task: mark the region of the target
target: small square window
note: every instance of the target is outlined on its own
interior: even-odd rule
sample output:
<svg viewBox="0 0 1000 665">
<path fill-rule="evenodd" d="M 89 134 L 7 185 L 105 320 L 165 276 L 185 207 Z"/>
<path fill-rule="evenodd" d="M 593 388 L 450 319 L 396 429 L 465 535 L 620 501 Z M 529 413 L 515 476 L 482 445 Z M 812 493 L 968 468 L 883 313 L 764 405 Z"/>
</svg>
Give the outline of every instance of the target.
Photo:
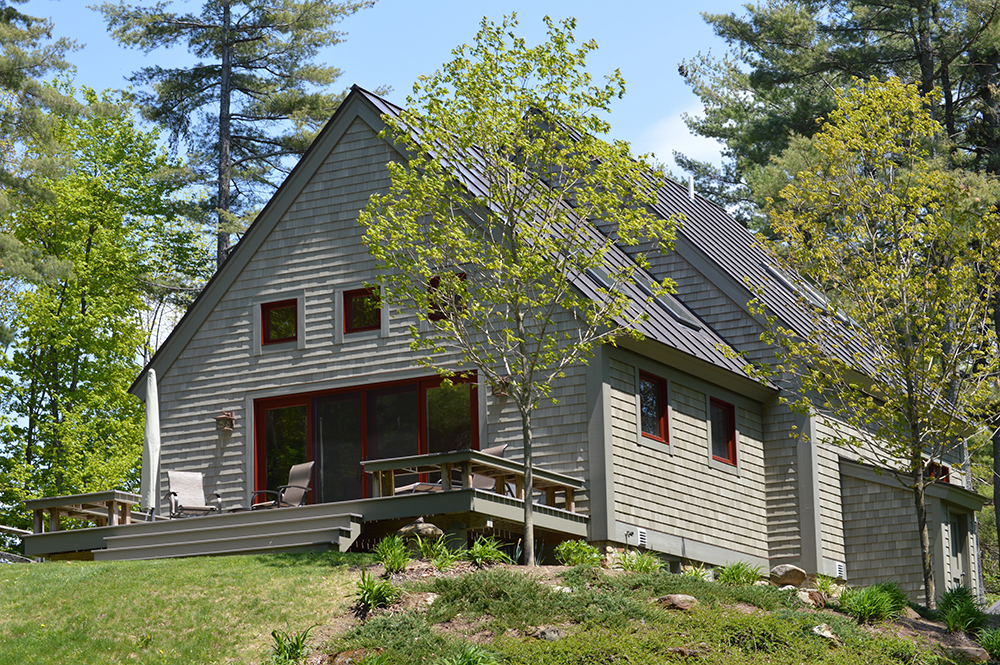
<svg viewBox="0 0 1000 665">
<path fill-rule="evenodd" d="M 431 307 L 428 316 L 428 321 L 439 321 L 446 319 L 446 313 L 437 302 L 434 302 L 436 294 L 440 287 L 441 280 L 440 276 L 433 276 L 428 283 L 428 293 L 432 299 Z M 460 295 L 456 293 L 454 296 L 453 305 L 456 310 L 462 309 L 463 305 Z M 465 281 L 467 277 L 465 273 L 455 273 L 458 280 Z"/>
<path fill-rule="evenodd" d="M 262 341 L 264 345 L 297 340 L 297 301 L 293 299 L 271 303 L 261 304 Z"/>
<path fill-rule="evenodd" d="M 711 436 L 712 456 L 715 460 L 734 465 L 737 463 L 736 452 L 735 410 L 733 405 L 723 401 L 714 398 L 710 399 Z"/>
<path fill-rule="evenodd" d="M 950 468 L 946 465 L 940 464 L 936 462 L 930 462 L 924 469 L 924 477 L 938 482 L 950 484 Z"/>
<path fill-rule="evenodd" d="M 344 292 L 344 309 L 345 333 L 352 333 L 380 329 L 381 321 L 379 303 L 377 292 L 367 288 Z"/>
<path fill-rule="evenodd" d="M 640 409 L 641 429 L 643 436 L 663 442 L 668 442 L 667 425 L 667 387 L 665 379 L 640 371 Z"/>
</svg>

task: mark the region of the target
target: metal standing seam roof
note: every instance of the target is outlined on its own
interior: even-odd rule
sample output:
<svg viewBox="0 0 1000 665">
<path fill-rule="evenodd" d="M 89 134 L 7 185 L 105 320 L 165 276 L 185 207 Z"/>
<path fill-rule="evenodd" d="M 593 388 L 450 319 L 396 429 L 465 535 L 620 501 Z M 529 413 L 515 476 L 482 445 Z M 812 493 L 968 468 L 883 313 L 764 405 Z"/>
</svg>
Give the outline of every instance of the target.
<svg viewBox="0 0 1000 665">
<path fill-rule="evenodd" d="M 865 342 L 861 334 L 825 316 L 820 322 L 804 301 L 805 297 L 794 292 L 769 273 L 769 268 L 791 282 L 796 281 L 797 275 L 788 276 L 776 265 L 753 233 L 714 204 L 698 196 L 691 198 L 686 187 L 670 180 L 660 191 L 655 211 L 662 216 L 680 212 L 684 214 L 685 220 L 676 235 L 692 245 L 726 274 L 743 290 L 748 301 L 754 296 L 747 287 L 747 283 L 761 290 L 760 298 L 770 312 L 796 333 L 807 338 L 815 335 L 818 323 L 828 329 L 822 339 L 833 348 L 823 349 L 873 377 L 877 364 L 875 346 Z"/>
<path fill-rule="evenodd" d="M 623 289 L 632 302 L 632 308 L 647 315 L 646 320 L 639 325 L 639 330 L 648 338 L 667 345 L 693 357 L 745 377 L 742 362 L 720 350 L 729 347 L 723 338 L 704 322 L 696 329 L 679 321 L 662 307 L 654 302 L 648 303 L 646 294 L 637 284 L 625 284 Z M 484 195 L 488 190 L 488 184 L 479 163 L 478 155 L 470 153 L 468 161 L 463 164 L 451 164 L 455 174 L 473 195 Z M 398 117 L 402 109 L 376 95 L 355 86 L 354 90 L 363 95 L 383 114 Z M 600 299 L 599 285 L 587 275 L 570 276 L 574 285 L 585 296 L 595 299 Z M 637 270 L 642 271 L 621 247 L 613 245 L 608 253 L 608 262 L 612 268 L 631 264 Z M 698 320 L 697 316 L 677 299 L 670 296 L 671 304 L 684 311 L 694 320 Z M 606 239 L 594 225 L 586 224 L 593 233 L 595 242 L 602 242 Z M 662 205 L 655 210 L 659 214 L 668 215 Z"/>
</svg>

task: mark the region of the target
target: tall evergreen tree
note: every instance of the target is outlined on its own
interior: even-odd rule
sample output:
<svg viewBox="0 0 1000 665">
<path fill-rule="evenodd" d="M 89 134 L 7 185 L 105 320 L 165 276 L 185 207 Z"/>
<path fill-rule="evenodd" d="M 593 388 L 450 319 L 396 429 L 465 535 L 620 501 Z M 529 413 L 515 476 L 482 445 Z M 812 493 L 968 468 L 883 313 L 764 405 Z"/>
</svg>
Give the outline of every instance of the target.
<svg viewBox="0 0 1000 665">
<path fill-rule="evenodd" d="M 782 0 L 746 6 L 746 16 L 705 14 L 705 19 L 731 47 L 723 59 L 701 55 L 681 64 L 679 70 L 705 105 L 704 116 L 688 118 L 688 126 L 698 134 L 722 141 L 725 161 L 721 169 L 680 156 L 681 167 L 693 173 L 704 193 L 726 207 L 735 208 L 745 223 L 767 224 L 760 215 L 764 199 L 775 196 L 780 187 L 760 180 L 760 171 L 785 150 L 795 136 L 810 137 L 821 128 L 817 121 L 834 109 L 837 90 L 851 86 L 853 78 L 883 80 L 893 75 L 916 86 L 925 95 L 937 88 L 941 102 L 930 109 L 957 147 L 955 158 L 978 170 L 1000 173 L 1000 100 L 996 93 L 1000 80 L 1000 4 L 997 0 L 869 0 L 853 1 Z"/>
<path fill-rule="evenodd" d="M 9 209 L 11 194 L 22 192 L 48 198 L 52 195 L 39 185 L 41 176 L 51 173 L 55 165 L 50 158 L 39 158 L 29 165 L 21 164 L 14 169 L 14 158 L 18 145 L 28 138 L 37 143 L 52 145 L 50 109 L 65 111 L 75 108 L 75 103 L 56 89 L 41 82 L 40 77 L 55 71 L 63 71 L 69 67 L 63 56 L 74 47 L 67 39 L 51 40 L 52 25 L 50 21 L 29 16 L 19 11 L 15 5 L 23 4 L 26 0 L 0 0 L 0 216 Z M 0 280 L 14 278 L 41 281 L 49 277 L 58 264 L 24 248 L 16 239 L 0 230 Z M 10 342 L 9 328 L 0 319 L 0 347 Z"/>
<path fill-rule="evenodd" d="M 132 83 L 153 88 L 135 95 L 145 117 L 166 127 L 175 146 L 182 142 L 195 152 L 206 178 L 216 182 L 214 205 L 217 216 L 217 266 L 221 266 L 229 254 L 231 233 L 242 229 L 263 197 L 278 183 L 274 175 L 288 172 L 292 159 L 302 154 L 342 100 L 344 94 L 325 92 L 338 78 L 340 70 L 313 62 L 320 49 L 340 42 L 345 34 L 331 29 L 333 25 L 360 9 L 371 6 L 375 1 L 337 2 L 327 0 L 206 0 L 199 13 L 179 13 L 169 10 L 170 2 L 158 2 L 150 7 L 108 3 L 100 5 L 111 33 L 123 44 L 149 52 L 157 48 L 184 45 L 198 60 L 190 66 L 167 68 L 152 65 L 133 74 Z"/>
</svg>

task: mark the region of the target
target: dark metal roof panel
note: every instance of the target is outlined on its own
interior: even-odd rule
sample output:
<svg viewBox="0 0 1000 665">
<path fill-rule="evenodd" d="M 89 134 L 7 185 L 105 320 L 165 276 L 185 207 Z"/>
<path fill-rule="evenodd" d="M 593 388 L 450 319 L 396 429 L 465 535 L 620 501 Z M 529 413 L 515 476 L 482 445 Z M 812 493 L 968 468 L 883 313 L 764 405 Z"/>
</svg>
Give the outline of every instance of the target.
<svg viewBox="0 0 1000 665">
<path fill-rule="evenodd" d="M 713 329 L 704 323 L 696 329 L 682 323 L 654 302 L 648 304 L 646 294 L 635 283 L 624 286 L 626 294 L 632 301 L 632 307 L 635 312 L 645 314 L 647 318 L 638 328 L 646 337 L 667 345 L 694 357 L 742 376 L 746 376 L 739 361 L 721 350 L 729 346 Z M 488 190 L 488 184 L 482 166 L 482 155 L 477 151 L 469 149 L 466 163 L 452 165 L 456 175 L 474 196 L 483 197 Z M 593 299 L 600 299 L 598 285 L 587 275 L 576 275 L 571 277 L 574 285 L 581 293 Z M 383 113 L 397 117 L 402 109 L 373 94 L 359 89 Z M 620 247 L 614 246 L 608 254 L 608 260 L 612 268 L 633 263 L 632 259 Z M 604 238 L 596 227 L 588 225 L 594 235 L 595 242 L 603 242 Z M 683 308 L 694 321 L 698 318 L 677 299 L 671 300 L 679 308 Z"/>
</svg>

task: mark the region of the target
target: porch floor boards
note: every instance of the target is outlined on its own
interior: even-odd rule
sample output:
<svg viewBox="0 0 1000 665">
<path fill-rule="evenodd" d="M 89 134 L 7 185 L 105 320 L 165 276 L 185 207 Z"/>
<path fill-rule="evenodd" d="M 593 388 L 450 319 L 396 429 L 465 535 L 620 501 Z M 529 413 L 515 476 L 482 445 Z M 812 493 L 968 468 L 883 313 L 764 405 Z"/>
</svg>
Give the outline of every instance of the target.
<svg viewBox="0 0 1000 665">
<path fill-rule="evenodd" d="M 461 514 L 517 525 L 523 518 L 523 501 L 475 488 L 444 492 L 384 497 L 261 511 L 249 511 L 94 528 L 58 531 L 23 536 L 25 555 L 58 558 L 72 553 L 85 552 L 96 560 L 143 559 L 281 551 L 333 550 L 346 551 L 361 533 L 364 524 L 412 519 L 422 516 L 440 516 Z M 534 508 L 536 528 L 576 538 L 588 537 L 589 516 L 535 503 Z"/>
</svg>

